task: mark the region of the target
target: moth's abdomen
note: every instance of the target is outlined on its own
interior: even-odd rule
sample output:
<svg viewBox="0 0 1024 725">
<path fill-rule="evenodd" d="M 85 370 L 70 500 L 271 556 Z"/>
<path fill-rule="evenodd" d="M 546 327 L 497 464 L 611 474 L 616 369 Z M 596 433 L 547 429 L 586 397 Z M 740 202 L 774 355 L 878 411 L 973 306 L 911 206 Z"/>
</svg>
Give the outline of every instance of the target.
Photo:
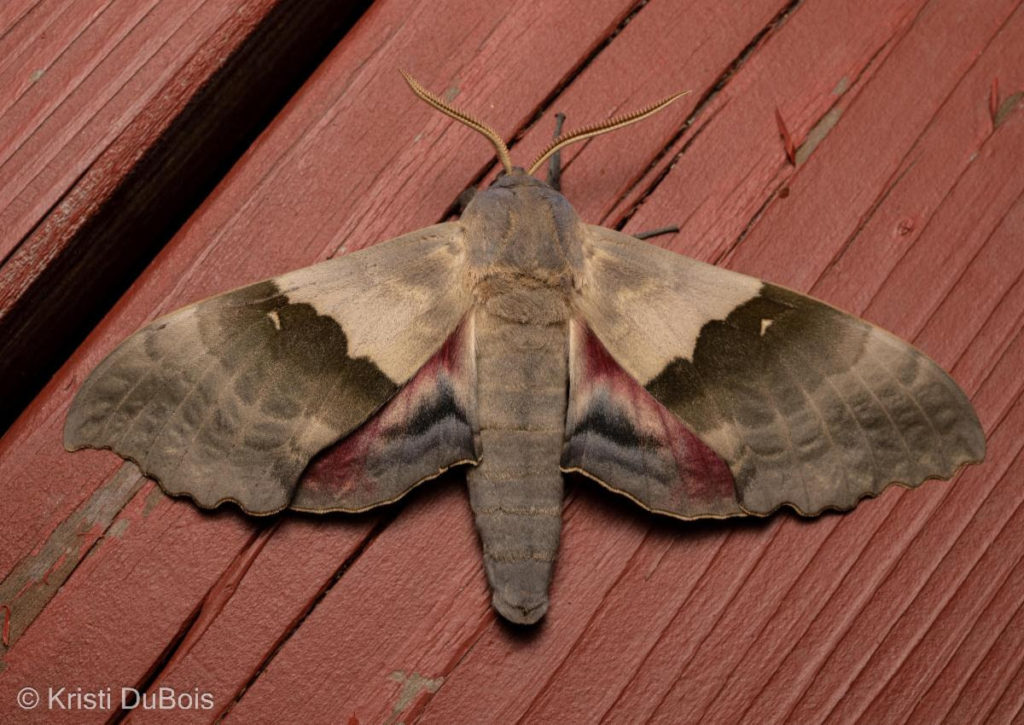
<svg viewBox="0 0 1024 725">
<path fill-rule="evenodd" d="M 567 397 L 567 325 L 563 322 L 545 325 L 516 323 L 479 309 L 476 313 L 477 393 L 481 463 L 467 472 L 470 498 L 482 544 L 486 571 L 493 593 L 493 605 L 508 620 L 525 624 L 537 622 L 548 609 L 548 588 L 559 542 L 563 485 L 559 464 L 563 444 Z"/>
</svg>

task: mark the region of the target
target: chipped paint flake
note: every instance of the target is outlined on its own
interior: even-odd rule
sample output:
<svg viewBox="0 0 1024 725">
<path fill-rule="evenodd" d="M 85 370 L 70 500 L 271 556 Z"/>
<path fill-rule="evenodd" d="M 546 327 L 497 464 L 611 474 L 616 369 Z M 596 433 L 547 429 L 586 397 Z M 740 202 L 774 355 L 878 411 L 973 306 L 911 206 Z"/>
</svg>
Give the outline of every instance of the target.
<svg viewBox="0 0 1024 725">
<path fill-rule="evenodd" d="M 0 584 L 0 601 L 11 606 L 11 617 L 8 627 L 9 644 L 13 645 L 64 583 L 90 549 L 101 537 L 123 533 L 118 515 L 131 498 L 141 489 L 146 480 L 134 464 L 125 463 L 117 473 L 53 531 L 43 545 L 22 558 Z"/>
<path fill-rule="evenodd" d="M 108 530 L 106 534 L 107 538 L 121 538 L 127 529 L 129 528 L 130 522 L 127 518 L 121 518 L 116 521 Z"/>
<path fill-rule="evenodd" d="M 993 122 L 994 127 L 997 128 L 1005 122 L 1014 110 L 1018 108 L 1020 103 L 1024 97 L 1024 91 L 1019 91 L 1009 96 L 1000 103 L 994 115 Z"/>
<path fill-rule="evenodd" d="M 773 321 L 772 319 L 762 319 L 760 325 L 760 335 L 763 337 L 768 329 L 772 325 Z"/>
<path fill-rule="evenodd" d="M 804 163 L 814 151 L 816 147 L 828 134 L 835 126 L 838 122 L 842 114 L 842 108 L 835 106 L 810 130 L 804 142 L 797 150 L 795 157 L 796 166 Z"/>
<path fill-rule="evenodd" d="M 843 76 L 839 81 L 835 87 L 832 92 L 834 96 L 841 96 L 848 90 L 849 86 L 849 79 L 847 76 Z"/>
<path fill-rule="evenodd" d="M 267 313 L 267 317 L 272 321 L 276 330 L 282 330 L 281 324 L 280 317 L 276 310 L 272 310 Z"/>
<path fill-rule="evenodd" d="M 143 516 L 148 517 L 162 501 L 166 500 L 166 496 L 158 486 L 153 486 L 145 498 L 143 506 Z"/>
<path fill-rule="evenodd" d="M 436 693 L 444 682 L 444 677 L 428 678 L 416 672 L 412 672 L 408 674 L 401 670 L 397 670 L 388 675 L 391 680 L 401 683 L 402 686 L 397 699 L 393 707 L 392 714 L 388 721 L 389 725 L 397 725 L 399 722 L 398 718 L 414 701 L 422 692 Z"/>
<path fill-rule="evenodd" d="M 779 133 L 783 143 L 786 157 L 791 164 L 796 164 L 796 150 L 790 133 L 778 108 L 775 108 L 775 117 Z"/>
<path fill-rule="evenodd" d="M 2 639 L 2 643 L 5 648 L 9 647 L 10 643 L 10 631 L 11 609 L 8 604 L 2 604 L 0 607 L 3 611 Z"/>
</svg>

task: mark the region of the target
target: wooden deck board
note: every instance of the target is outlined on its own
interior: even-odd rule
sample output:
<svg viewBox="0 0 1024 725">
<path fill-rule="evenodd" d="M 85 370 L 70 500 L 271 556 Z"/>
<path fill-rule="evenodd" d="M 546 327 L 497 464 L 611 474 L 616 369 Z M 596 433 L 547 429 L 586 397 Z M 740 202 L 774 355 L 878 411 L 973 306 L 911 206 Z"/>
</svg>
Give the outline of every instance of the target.
<svg viewBox="0 0 1024 725">
<path fill-rule="evenodd" d="M 750 0 L 742 4 L 601 1 L 581 15 L 567 7 L 491 8 L 454 0 L 441 8 L 400 0 L 376 3 L 0 441 L 5 520 L 0 537 L 0 602 L 11 607 L 10 645 L 0 655 L 0 714 L 21 721 L 13 696 L 24 685 L 128 686 L 211 691 L 216 707 L 189 719 L 381 722 L 636 721 L 887 721 L 1021 717 L 1022 619 L 1024 368 L 1024 113 L 1014 112 L 996 129 L 988 107 L 993 77 L 1006 97 L 1024 86 L 1024 9 L 1016 0 L 985 0 L 967 17 L 954 0 L 857 3 Z M 581 146 L 567 155 L 566 192 L 586 219 L 638 229 L 678 222 L 684 231 L 660 244 L 813 293 L 912 339 L 952 373 L 972 396 L 990 440 L 986 464 L 911 492 L 894 488 L 848 515 L 682 525 L 656 519 L 578 480 L 571 483 L 550 614 L 537 631 L 517 632 L 493 618 L 461 478 L 447 475 L 392 509 L 371 516 L 250 520 L 230 509 L 209 515 L 167 497 L 107 452 L 64 453 L 59 440 L 65 410 L 82 377 L 121 339 L 147 320 L 180 304 L 439 220 L 465 185 L 494 172 L 487 145 L 423 107 L 400 84 L 399 65 L 516 138 L 512 157 L 529 158 L 550 137 L 550 111 L 566 111 L 570 126 L 650 101 L 685 83 L 696 91 L 675 110 L 630 131 Z M 777 107 L 802 153 L 795 168 L 786 161 L 774 114 Z M 50 720 L 104 721 L 111 713 L 47 713 Z M 179 713 L 147 712 L 137 719 L 179 721 Z"/>
<path fill-rule="evenodd" d="M 0 239 L 0 430 L 4 430 L 100 316 L 249 143 L 266 115 L 276 110 L 364 6 L 353 2 L 342 13 L 325 1 L 261 0 L 227 3 L 199 0 L 117 3 L 89 0 L 79 3 L 41 2 L 0 29 Z"/>
</svg>

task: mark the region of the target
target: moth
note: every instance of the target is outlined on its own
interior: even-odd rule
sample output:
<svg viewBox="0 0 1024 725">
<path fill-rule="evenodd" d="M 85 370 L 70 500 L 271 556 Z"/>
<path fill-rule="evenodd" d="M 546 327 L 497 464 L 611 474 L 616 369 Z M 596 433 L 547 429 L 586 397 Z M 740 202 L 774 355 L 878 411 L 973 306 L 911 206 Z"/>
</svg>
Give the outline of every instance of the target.
<svg viewBox="0 0 1024 725">
<path fill-rule="evenodd" d="M 464 466 L 494 608 L 510 622 L 531 624 L 544 617 L 561 528 L 564 473 L 581 474 L 653 512 L 685 520 L 767 515 L 785 505 L 808 517 L 828 509 L 847 510 L 896 481 L 910 487 L 984 458 L 985 439 L 970 402 L 953 380 L 922 353 L 877 327 L 796 292 L 676 254 L 610 229 L 584 223 L 557 189 L 532 174 L 566 145 L 640 121 L 678 98 L 557 137 L 527 170 L 512 165 L 506 144 L 493 130 L 405 77 L 413 91 L 430 105 L 484 135 L 494 146 L 504 172 L 470 200 L 459 218 L 191 305 L 150 323 L 118 346 L 84 381 L 68 413 L 63 441 L 68 449 L 107 448 L 134 462 L 169 494 L 187 496 L 206 509 L 230 500 L 251 515 L 270 515 L 287 508 L 311 512 L 359 512 L 396 501 L 420 484 L 455 466 Z"/>
</svg>

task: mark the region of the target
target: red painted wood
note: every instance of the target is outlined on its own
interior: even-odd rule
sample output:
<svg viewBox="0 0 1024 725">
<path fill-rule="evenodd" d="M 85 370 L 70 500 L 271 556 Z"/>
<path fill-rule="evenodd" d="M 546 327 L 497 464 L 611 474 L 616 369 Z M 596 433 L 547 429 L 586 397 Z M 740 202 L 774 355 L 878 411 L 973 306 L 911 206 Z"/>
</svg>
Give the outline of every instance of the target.
<svg viewBox="0 0 1024 725">
<path fill-rule="evenodd" d="M 193 196 L 240 151 L 239 141 L 253 135 L 251 126 L 289 83 L 294 70 L 359 9 L 357 3 L 343 13 L 323 3 L 296 3 L 292 0 L 248 0 L 236 4 L 200 0 L 112 3 L 106 0 L 68 3 L 42 1 L 20 16 L 14 9 L 0 29 L 0 109 L 0 399 L 0 427 L 6 427 L 34 385 L 41 386 L 69 338 L 82 336 L 78 327 L 97 318 L 118 288 L 122 288 L 175 225 Z M 269 79 L 258 63 L 277 69 Z"/>
<path fill-rule="evenodd" d="M 139 109 L 181 65 L 208 34 L 206 23 L 219 24 L 227 14 L 222 9 L 199 25 L 201 32 L 178 32 L 182 24 L 202 4 L 193 0 L 183 5 L 179 13 L 168 3 L 149 2 L 116 5 L 108 2 L 72 3 L 61 11 L 23 18 L 0 42 L 8 62 L 0 76 L 0 138 L 4 139 L 0 151 L 0 259 L 5 259 L 103 149 L 128 125 Z M 52 179 L 37 178 L 57 156 L 60 161 L 49 170 Z M 65 148 L 84 131 L 79 150 Z M 171 46 L 157 53 L 175 35 L 181 47 Z M 23 48 L 9 48 L 22 39 L 29 41 Z M 136 76 L 134 87 L 122 87 Z"/>
<path fill-rule="evenodd" d="M 217 706 L 191 719 L 401 722 L 657 720 L 848 722 L 1019 719 L 1024 702 L 1020 562 L 1024 552 L 1020 478 L 1024 429 L 1024 293 L 1023 114 L 1015 112 L 993 131 L 987 102 L 994 75 L 1006 96 L 1023 86 L 1024 12 L 1016 2 L 989 0 L 966 14 L 953 0 L 801 4 L 786 15 L 783 3 L 650 0 L 616 33 L 632 5 L 607 0 L 575 16 L 570 8 L 489 8 L 468 2 L 437 7 L 392 0 L 374 6 L 0 443 L 5 519 L 0 539 L 0 603 L 11 603 L 11 645 L 0 660 L 0 713 L 20 718 L 12 697 L 25 684 L 72 680 L 87 687 L 134 685 L 210 691 Z M 797 287 L 876 320 L 915 342 L 950 370 L 972 396 L 989 437 L 988 461 L 950 482 L 890 490 L 849 515 L 687 525 L 657 520 L 582 481 L 572 483 L 549 617 L 536 631 L 517 632 L 493 619 L 463 488 L 456 476 L 435 481 L 396 509 L 371 517 L 284 517 L 276 527 L 226 511 L 209 516 L 119 474 L 110 453 L 63 453 L 58 431 L 79 379 L 120 339 L 161 310 L 440 219 L 462 187 L 492 164 L 485 144 L 417 103 L 393 71 L 399 63 L 509 135 L 521 130 L 513 158 L 528 159 L 550 136 L 550 118 L 531 123 L 540 105 L 570 113 L 569 126 L 655 99 L 684 83 L 697 91 L 666 116 L 570 152 L 566 193 L 589 220 L 628 218 L 631 230 L 679 222 L 684 233 L 658 243 Z M 774 114 L 777 106 L 798 148 L 796 168 L 786 161 Z M 675 139 L 685 117 L 700 105 L 693 126 Z M 175 719 L 173 713 L 137 713 L 141 719 Z M 67 720 L 106 719 L 79 712 Z"/>
<path fill-rule="evenodd" d="M 327 65 L 276 124 L 274 141 L 259 144 L 265 153 L 252 155 L 169 247 L 50 388 L 68 401 L 78 379 L 116 342 L 157 312 L 238 284 L 309 263 L 336 250 L 350 234 L 360 245 L 435 221 L 490 158 L 487 145 L 445 131 L 451 124 L 434 116 L 406 90 L 395 70 L 399 58 L 429 83 L 441 59 L 422 50 L 432 43 L 455 45 L 467 39 L 464 56 L 447 58 L 467 84 L 494 85 L 508 93 L 492 112 L 499 128 L 508 134 L 531 114 L 548 89 L 540 83 L 560 64 L 564 75 L 629 12 L 629 4 L 611 2 L 588 15 L 589 32 L 578 35 L 575 43 L 552 43 L 569 17 L 567 8 L 540 18 L 527 8 L 510 11 L 466 6 L 451 11 L 464 22 L 454 26 L 448 14 L 400 3 L 374 6 L 370 16 L 350 33 Z M 4 529 L 6 566 L 26 556 L 105 479 L 75 472 L 91 460 L 109 462 L 109 455 L 88 453 L 73 460 L 58 449 L 62 414 L 49 415 L 40 404 L 21 419 L 3 440 L 3 479 L 18 481 L 16 507 L 39 514 Z M 93 662 L 85 650 L 67 653 L 57 668 L 48 656 L 60 640 L 55 629 L 42 623 L 29 629 L 8 655 L 6 683 L 46 670 L 49 678 L 72 675 Z M 109 631 L 111 645 L 119 651 L 108 658 L 104 668 L 92 668 L 88 682 L 140 682 L 167 643 L 166 628 L 154 627 L 151 643 L 124 640 Z M 199 581 L 212 588 L 216 580 L 185 568 L 170 575 L 189 578 L 189 588 L 172 589 L 177 605 L 159 613 L 171 627 L 180 628 L 200 603 L 191 587 Z M 117 586 L 99 577 L 68 588 L 79 590 L 73 617 L 61 618 L 72 627 L 95 621 L 98 613 L 89 607 L 90 592 Z M 205 529 L 192 534 L 197 552 L 211 546 L 228 553 L 241 551 L 249 532 L 232 528 L 211 539 Z M 503 65 L 501 49 L 529 30 L 537 51 L 515 69 Z M 424 154 L 442 134 L 456 168 L 442 170 L 423 162 Z M 405 129 L 416 114 L 428 125 L 424 140 Z M 392 202 L 386 214 L 366 214 L 366 206 L 377 207 Z M 264 240 L 264 252 L 253 254 L 255 232 Z M 390 51 L 370 64 L 365 61 L 383 46 Z M 232 673 L 241 689 L 251 672 Z M 336 571 L 333 567 L 318 572 L 326 584 Z M 310 602 L 305 599 L 289 603 L 300 613 Z M 462 498 L 454 508 L 468 525 Z M 304 219 L 306 234 L 298 233 L 295 219 Z M 388 171 L 393 168 L 410 168 L 406 177 Z M 91 556 L 102 561 L 105 548 L 101 545 Z M 481 97 L 498 98 L 495 89 L 480 92 Z M 146 558 L 140 548 L 136 554 L 143 570 Z M 277 635 L 272 633 L 265 646 L 271 651 Z M 297 546 L 292 555 L 303 557 L 305 550 Z M 476 571 L 479 559 L 467 557 Z M 217 701 L 229 705 L 229 693 Z M 180 539 L 180 530 L 165 533 Z M 453 153 L 463 143 L 467 151 Z"/>
</svg>

